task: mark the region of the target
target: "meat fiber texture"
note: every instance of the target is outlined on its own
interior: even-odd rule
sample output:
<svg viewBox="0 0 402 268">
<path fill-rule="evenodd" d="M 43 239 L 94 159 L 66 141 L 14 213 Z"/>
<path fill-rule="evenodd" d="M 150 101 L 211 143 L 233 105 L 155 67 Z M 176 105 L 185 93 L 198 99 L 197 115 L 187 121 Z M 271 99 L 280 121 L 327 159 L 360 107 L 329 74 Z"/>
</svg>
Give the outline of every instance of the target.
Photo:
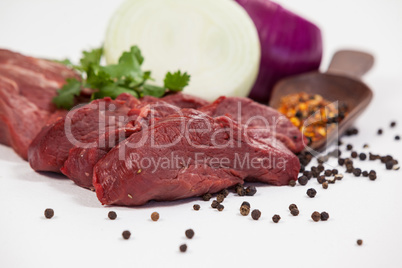
<svg viewBox="0 0 402 268">
<path fill-rule="evenodd" d="M 190 108 L 197 109 L 209 104 L 209 102 L 205 100 L 198 97 L 192 96 L 187 94 L 179 93 L 174 93 L 163 97 L 164 98 L 157 98 L 150 96 L 144 96 L 141 100 L 142 102 L 151 103 L 157 103 L 161 101 L 163 101 L 169 104 L 176 106 L 180 108 Z"/>
<path fill-rule="evenodd" d="M 296 179 L 300 168 L 298 158 L 288 150 L 281 150 L 269 144 L 250 138 L 241 124 L 225 116 L 213 118 L 200 111 L 189 109 L 184 109 L 180 112 L 158 120 L 148 128 L 133 134 L 114 148 L 94 166 L 93 182 L 99 200 L 106 205 L 120 205 L 131 206 L 142 205 L 151 200 L 174 200 L 216 192 L 245 181 L 258 181 L 275 185 L 286 185 L 291 179 Z"/>
<path fill-rule="evenodd" d="M 141 112 L 134 108 L 141 102 L 129 94 L 123 93 L 114 100 L 107 98 L 92 101 L 91 103 L 71 111 L 64 117 L 55 122 L 44 127 L 32 143 L 28 151 L 29 161 L 32 168 L 37 171 L 43 171 L 62 172 L 79 185 L 85 187 L 90 187 L 92 184 L 92 168 L 95 163 L 113 147 L 120 141 L 124 139 L 132 133 L 140 129 L 137 123 L 137 119 Z"/>
<path fill-rule="evenodd" d="M 49 120 L 53 121 L 65 115 L 65 111 L 59 110 L 53 105 L 52 100 L 57 95 L 57 89 L 61 88 L 65 82 L 66 78 L 79 78 L 79 76 L 72 70 L 63 65 L 49 61 L 25 56 L 8 50 L 0 49 L 0 143 L 10 146 L 23 158 L 27 160 L 27 155 L 28 147 L 32 141 Z"/>
<path fill-rule="evenodd" d="M 234 97 L 220 97 L 217 100 L 210 104 L 200 108 L 199 110 L 213 117 L 225 115 L 229 115 L 233 119 L 242 124 L 247 128 L 248 135 L 255 139 L 269 143 L 277 142 L 274 140 L 276 139 L 280 141 L 290 150 L 295 153 L 302 151 L 305 147 L 307 143 L 306 139 L 302 134 L 285 116 L 274 109 L 268 106 L 257 103 L 248 98 Z"/>
</svg>

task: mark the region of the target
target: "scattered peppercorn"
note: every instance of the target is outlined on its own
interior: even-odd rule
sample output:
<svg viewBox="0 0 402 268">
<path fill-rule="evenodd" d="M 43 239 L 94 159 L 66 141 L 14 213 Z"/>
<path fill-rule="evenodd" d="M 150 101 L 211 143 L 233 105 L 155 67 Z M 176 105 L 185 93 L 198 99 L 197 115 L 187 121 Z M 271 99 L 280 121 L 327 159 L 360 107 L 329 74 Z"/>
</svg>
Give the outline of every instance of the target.
<svg viewBox="0 0 402 268">
<path fill-rule="evenodd" d="M 334 179 L 337 180 L 342 180 L 343 179 L 343 175 L 342 174 L 338 174 L 334 176 Z"/>
<path fill-rule="evenodd" d="M 394 163 L 391 159 L 390 161 L 387 161 L 386 164 L 386 168 L 387 170 L 391 170 L 393 167 Z"/>
<path fill-rule="evenodd" d="M 222 211 L 224 208 L 225 207 L 221 204 L 220 203 L 217 207 L 218 212 L 219 211 Z"/>
<path fill-rule="evenodd" d="M 351 154 L 352 159 L 353 158 L 357 158 L 358 155 L 356 151 L 353 151 Z"/>
<path fill-rule="evenodd" d="M 294 180 L 290 180 L 289 182 L 289 186 L 294 187 L 296 185 L 296 181 Z"/>
<path fill-rule="evenodd" d="M 224 189 L 219 193 L 224 194 L 222 195 L 226 198 L 228 196 L 229 192 L 227 189 Z"/>
<path fill-rule="evenodd" d="M 261 214 L 261 213 L 258 209 L 254 209 L 251 214 L 251 215 L 254 220 L 258 220 L 260 218 Z"/>
<path fill-rule="evenodd" d="M 378 129 L 377 134 L 379 135 L 383 134 L 383 130 L 382 129 Z"/>
<path fill-rule="evenodd" d="M 213 196 L 209 193 L 207 193 L 203 195 L 202 198 L 204 201 L 209 201 L 212 197 Z"/>
<path fill-rule="evenodd" d="M 151 215 L 152 222 L 153 221 L 158 221 L 159 219 L 159 213 L 157 212 L 153 212 Z"/>
<path fill-rule="evenodd" d="M 361 174 L 361 169 L 359 168 L 357 168 L 353 170 L 353 174 L 357 177 L 359 177 Z"/>
<path fill-rule="evenodd" d="M 237 194 L 240 196 L 244 196 L 245 195 L 245 191 L 243 186 L 239 184 L 238 184 L 235 189 Z"/>
<path fill-rule="evenodd" d="M 333 178 L 330 178 L 326 181 L 330 184 L 335 184 L 336 182 L 336 180 L 334 176 Z"/>
<path fill-rule="evenodd" d="M 186 244 L 182 244 L 182 246 L 181 244 L 179 248 L 181 253 L 182 251 L 183 253 L 186 252 L 187 248 L 187 245 Z"/>
<path fill-rule="evenodd" d="M 299 214 L 299 210 L 296 208 L 292 208 L 294 209 L 290 209 L 292 210 L 290 211 L 293 216 L 297 216 Z"/>
<path fill-rule="evenodd" d="M 242 205 L 240 208 L 240 211 L 241 215 L 246 216 L 250 213 L 250 207 L 246 205 Z"/>
<path fill-rule="evenodd" d="M 272 218 L 272 219 L 274 223 L 278 223 L 279 222 L 281 218 L 280 215 L 275 214 Z"/>
<path fill-rule="evenodd" d="M 328 187 L 328 182 L 324 182 L 322 185 L 323 189 L 327 189 Z"/>
<path fill-rule="evenodd" d="M 307 190 L 307 194 L 310 198 L 314 198 L 316 194 L 317 193 L 315 189 L 311 188 Z"/>
<path fill-rule="evenodd" d="M 248 206 L 250 208 L 251 207 L 249 202 L 245 201 L 243 202 L 242 202 L 241 206 Z"/>
<path fill-rule="evenodd" d="M 322 164 L 319 164 L 317 167 L 317 168 L 319 172 L 323 172 L 325 168 L 324 167 Z"/>
<path fill-rule="evenodd" d="M 295 208 L 297 209 L 298 208 L 296 204 L 291 204 L 290 206 L 289 204 L 289 209 L 290 211 Z"/>
<path fill-rule="evenodd" d="M 254 196 L 257 191 L 256 187 L 254 186 L 248 186 L 245 190 L 245 195 L 248 196 Z"/>
<path fill-rule="evenodd" d="M 328 177 L 332 175 L 332 170 L 328 169 L 326 170 L 325 170 L 324 174 L 327 178 Z"/>
<path fill-rule="evenodd" d="M 117 217 L 117 215 L 115 211 L 110 211 L 108 214 L 108 218 L 112 220 L 115 220 Z"/>
<path fill-rule="evenodd" d="M 219 204 L 220 203 L 216 200 L 213 200 L 211 204 L 212 209 L 213 208 L 217 208 Z"/>
<path fill-rule="evenodd" d="M 350 144 L 349 143 L 346 147 L 346 149 L 350 151 L 351 150 L 353 149 L 353 146 Z"/>
<path fill-rule="evenodd" d="M 326 212 L 322 212 L 321 215 L 321 220 L 323 221 L 327 221 L 329 218 L 329 214 Z"/>
<path fill-rule="evenodd" d="M 50 208 L 46 208 L 48 209 L 45 209 L 44 214 L 47 219 L 51 219 L 54 215 L 54 210 Z"/>
<path fill-rule="evenodd" d="M 357 241 L 357 245 L 361 246 L 363 244 L 363 240 L 362 239 L 358 239 Z"/>
<path fill-rule="evenodd" d="M 200 205 L 196 204 L 194 204 L 193 207 L 194 210 L 198 211 L 200 209 Z"/>
<path fill-rule="evenodd" d="M 298 179 L 299 184 L 304 186 L 305 185 L 308 183 L 308 179 L 304 174 L 302 177 L 301 175 Z"/>
<path fill-rule="evenodd" d="M 317 182 L 321 184 L 325 182 L 326 182 L 325 176 L 324 175 L 320 175 L 319 177 L 318 175 Z"/>
<path fill-rule="evenodd" d="M 364 153 L 360 153 L 359 156 L 360 160 L 364 161 L 365 159 L 366 161 L 367 155 Z"/>
<path fill-rule="evenodd" d="M 129 239 L 131 235 L 130 231 L 126 230 L 127 231 L 123 231 L 122 235 L 125 240 Z"/>
<path fill-rule="evenodd" d="M 318 222 L 321 218 L 321 214 L 319 212 L 315 211 L 314 211 L 311 216 L 312 219 L 316 222 Z"/>
<path fill-rule="evenodd" d="M 374 181 L 374 180 L 378 179 L 377 178 L 376 174 L 370 174 L 369 172 L 369 179 Z"/>
<path fill-rule="evenodd" d="M 225 198 L 223 194 L 218 194 L 216 198 L 217 202 L 222 203 L 223 202 Z"/>
<path fill-rule="evenodd" d="M 337 175 L 338 174 L 338 170 L 337 169 L 333 169 L 332 171 L 332 175 Z"/>
<path fill-rule="evenodd" d="M 369 145 L 368 144 L 364 144 L 363 147 L 363 148 L 367 149 L 365 148 L 369 148 Z"/>
<path fill-rule="evenodd" d="M 369 176 L 369 173 L 367 171 L 363 171 L 362 174 L 362 176 L 367 177 Z"/>
<path fill-rule="evenodd" d="M 341 158 L 338 159 L 338 164 L 341 166 L 343 166 L 345 162 L 345 159 Z"/>
<path fill-rule="evenodd" d="M 190 239 L 192 239 L 194 235 L 194 233 L 193 229 L 187 229 L 185 232 L 186 237 Z"/>
<path fill-rule="evenodd" d="M 395 138 L 395 140 L 400 140 L 400 136 L 398 135 L 396 135 Z"/>
</svg>

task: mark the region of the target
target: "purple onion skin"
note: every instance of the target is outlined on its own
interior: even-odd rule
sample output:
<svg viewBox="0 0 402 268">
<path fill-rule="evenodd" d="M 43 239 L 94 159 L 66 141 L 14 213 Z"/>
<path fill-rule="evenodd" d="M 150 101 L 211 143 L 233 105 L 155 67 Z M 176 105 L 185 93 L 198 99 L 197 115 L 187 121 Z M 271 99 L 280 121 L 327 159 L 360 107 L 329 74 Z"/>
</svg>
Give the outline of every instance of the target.
<svg viewBox="0 0 402 268">
<path fill-rule="evenodd" d="M 285 77 L 315 70 L 319 68 L 322 56 L 322 38 L 320 29 L 314 24 L 295 14 L 285 9 L 281 6 L 273 2 L 266 0 L 234 0 L 244 8 L 251 18 L 256 26 L 259 35 L 261 47 L 261 59 L 259 73 L 256 81 L 249 95 L 250 98 L 262 103 L 268 103 L 272 89 L 277 81 Z"/>
</svg>

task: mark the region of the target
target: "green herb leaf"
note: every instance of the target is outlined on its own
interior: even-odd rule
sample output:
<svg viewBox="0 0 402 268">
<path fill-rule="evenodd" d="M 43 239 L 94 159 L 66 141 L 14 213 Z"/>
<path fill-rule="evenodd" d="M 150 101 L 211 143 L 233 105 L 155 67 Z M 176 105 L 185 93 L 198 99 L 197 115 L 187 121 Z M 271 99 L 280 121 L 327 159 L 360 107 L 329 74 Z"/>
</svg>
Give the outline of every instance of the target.
<svg viewBox="0 0 402 268">
<path fill-rule="evenodd" d="M 189 76 L 186 72 L 182 74 L 180 70 L 172 74 L 172 73 L 169 72 L 167 73 L 164 80 L 164 87 L 172 91 L 179 91 L 183 90 L 183 88 L 187 86 L 190 80 L 190 74 Z"/>
<path fill-rule="evenodd" d="M 55 103 L 58 108 L 62 108 L 67 109 L 71 108 L 74 104 L 74 96 L 76 96 L 80 95 L 81 89 L 81 82 L 76 79 L 67 79 L 67 83 L 59 90 L 58 91 L 58 96 L 54 97 L 53 99 L 53 103 Z"/>
<path fill-rule="evenodd" d="M 146 84 L 144 84 L 143 87 L 143 96 L 147 95 L 159 98 L 164 96 L 165 92 L 166 94 L 166 89 L 162 87 Z"/>
<path fill-rule="evenodd" d="M 127 93 L 132 95 L 137 98 L 139 98 L 139 96 L 137 92 L 128 88 L 122 87 L 117 86 L 119 85 L 113 84 L 110 84 L 103 86 L 102 89 L 97 92 L 93 93 L 92 97 L 90 98 L 95 99 L 97 99 L 107 97 L 114 99 L 118 96 L 123 93 Z"/>
<path fill-rule="evenodd" d="M 103 53 L 103 47 L 95 49 L 94 49 L 90 51 L 83 51 L 83 56 L 80 60 L 81 66 L 77 68 L 82 71 L 88 71 L 89 68 L 94 65 L 100 65 L 101 58 Z"/>
</svg>

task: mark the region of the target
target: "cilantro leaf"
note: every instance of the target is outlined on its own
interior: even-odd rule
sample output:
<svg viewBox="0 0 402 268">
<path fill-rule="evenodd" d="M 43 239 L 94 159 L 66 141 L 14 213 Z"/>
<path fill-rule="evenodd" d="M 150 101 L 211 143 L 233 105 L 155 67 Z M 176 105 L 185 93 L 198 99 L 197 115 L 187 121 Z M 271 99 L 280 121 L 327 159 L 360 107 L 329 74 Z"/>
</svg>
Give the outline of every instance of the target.
<svg viewBox="0 0 402 268">
<path fill-rule="evenodd" d="M 57 96 L 53 98 L 53 103 L 55 103 L 58 108 L 61 108 L 68 109 L 72 107 L 74 103 L 74 96 L 76 96 L 80 95 L 81 89 L 81 82 L 76 79 L 66 79 L 67 83 L 59 90 L 58 91 L 58 96 Z"/>
<path fill-rule="evenodd" d="M 118 85 L 112 83 L 102 87 L 102 89 L 97 92 L 93 93 L 91 99 L 97 99 L 107 97 L 114 99 L 118 96 L 123 93 L 127 93 L 132 95 L 137 98 L 139 98 L 139 96 L 137 92 L 128 88 L 118 86 Z"/>
<path fill-rule="evenodd" d="M 103 47 L 95 49 L 94 49 L 90 51 L 83 51 L 83 56 L 80 60 L 81 66 L 76 69 L 87 72 L 89 68 L 94 65 L 100 65 L 101 58 L 103 53 Z"/>
<path fill-rule="evenodd" d="M 182 74 L 180 70 L 172 74 L 172 73 L 169 72 L 167 73 L 164 80 L 164 87 L 172 91 L 179 91 L 183 90 L 183 88 L 187 86 L 190 80 L 190 75 L 189 75 L 185 72 Z"/>
<path fill-rule="evenodd" d="M 165 92 L 166 94 L 166 89 L 162 87 L 146 84 L 144 84 L 143 87 L 143 96 L 147 95 L 159 98 L 164 96 Z"/>
</svg>

